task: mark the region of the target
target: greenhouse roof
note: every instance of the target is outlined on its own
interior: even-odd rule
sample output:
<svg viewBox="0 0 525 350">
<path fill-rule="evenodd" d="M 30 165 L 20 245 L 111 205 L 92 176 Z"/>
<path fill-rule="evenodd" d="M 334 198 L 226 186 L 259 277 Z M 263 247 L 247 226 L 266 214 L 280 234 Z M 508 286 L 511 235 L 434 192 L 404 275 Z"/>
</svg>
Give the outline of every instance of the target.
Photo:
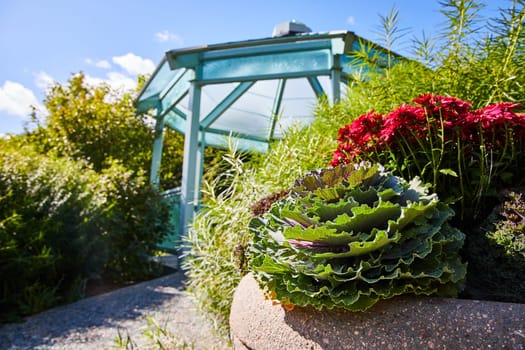
<svg viewBox="0 0 525 350">
<path fill-rule="evenodd" d="M 325 95 L 332 101 L 337 101 L 353 75 L 361 71 L 364 67 L 348 54 L 352 52 L 366 52 L 373 57 L 377 68 L 388 63 L 388 51 L 375 44 L 347 31 L 319 33 L 308 32 L 309 28 L 303 25 L 307 32 L 298 33 L 291 31 L 283 33 L 279 32 L 268 38 L 202 46 L 168 51 L 138 96 L 137 105 L 139 113 L 155 109 L 157 138 L 155 142 L 151 173 L 151 183 L 158 183 L 162 149 L 162 137 L 165 126 L 185 134 L 181 206 L 183 226 L 192 216 L 197 203 L 202 171 L 202 158 L 200 154 L 205 146 L 227 147 L 229 138 L 234 140 L 240 150 L 263 152 L 267 151 L 271 142 L 282 137 L 287 128 L 295 124 L 307 124 L 313 119 L 313 112 L 319 97 Z M 289 22 L 288 29 L 293 28 L 296 22 Z"/>
<path fill-rule="evenodd" d="M 189 92 L 192 81 L 201 87 L 199 122 L 200 137 L 208 146 L 226 147 L 226 136 L 233 134 L 238 140 L 239 149 L 265 151 L 272 140 L 279 139 L 291 124 L 310 121 L 317 97 L 324 95 L 333 98 L 332 76 L 339 73 L 339 81 L 344 88 L 351 75 L 355 72 L 358 64 L 345 54 L 362 49 L 363 43 L 378 47 L 348 31 L 323 33 L 303 33 L 294 35 L 203 46 L 168 51 L 138 97 L 138 109 L 142 112 L 154 108 L 158 118 L 164 119 L 164 125 L 186 134 L 188 116 L 192 111 Z M 336 95 L 340 95 L 340 87 L 336 87 Z"/>
</svg>

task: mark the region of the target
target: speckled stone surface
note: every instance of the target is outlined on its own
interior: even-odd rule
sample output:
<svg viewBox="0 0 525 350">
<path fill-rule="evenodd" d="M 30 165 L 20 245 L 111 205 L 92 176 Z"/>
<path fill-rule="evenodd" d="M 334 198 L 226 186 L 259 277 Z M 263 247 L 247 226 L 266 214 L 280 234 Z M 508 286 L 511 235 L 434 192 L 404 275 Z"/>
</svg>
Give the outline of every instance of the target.
<svg viewBox="0 0 525 350">
<path fill-rule="evenodd" d="M 519 304 L 427 297 L 403 296 L 380 302 L 366 312 L 355 313 L 339 309 L 318 311 L 312 308 L 297 308 L 288 312 L 281 306 L 266 299 L 251 275 L 246 275 L 235 291 L 230 319 L 231 333 L 235 349 L 272 349 L 302 350 L 309 349 L 473 349 L 525 349 L 525 304 Z"/>
<path fill-rule="evenodd" d="M 129 336 L 133 344 L 119 348 L 126 349 L 157 349 L 161 347 L 150 346 L 153 341 L 144 333 L 155 328 L 148 322 L 148 318 L 154 320 L 162 330 L 166 330 L 171 336 L 161 339 L 164 345 L 181 344 L 181 348 L 194 349 L 221 350 L 231 348 L 228 340 L 216 335 L 212 323 L 197 311 L 196 304 L 191 295 L 186 292 L 184 283 L 185 277 L 182 272 L 177 272 L 154 280 L 148 281 L 49 310 L 28 318 L 26 322 L 0 325 L 0 350 L 24 350 L 28 349 L 49 350 L 101 350 L 118 348 L 116 340 L 119 334 L 125 339 Z"/>
</svg>

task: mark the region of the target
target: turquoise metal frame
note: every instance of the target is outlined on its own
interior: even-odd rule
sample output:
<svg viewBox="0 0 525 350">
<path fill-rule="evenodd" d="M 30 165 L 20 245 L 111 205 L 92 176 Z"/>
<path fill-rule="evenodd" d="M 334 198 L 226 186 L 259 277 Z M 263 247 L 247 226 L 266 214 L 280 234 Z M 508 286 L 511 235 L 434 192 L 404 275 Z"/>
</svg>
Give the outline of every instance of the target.
<svg viewBox="0 0 525 350">
<path fill-rule="evenodd" d="M 372 54 L 382 57 L 400 57 L 350 32 L 340 31 L 323 33 L 305 33 L 293 35 L 204 46 L 168 51 L 138 96 L 137 108 L 140 113 L 154 109 L 156 114 L 155 136 L 150 180 L 153 185 L 158 185 L 162 151 L 163 131 L 166 126 L 185 134 L 180 207 L 179 233 L 185 233 L 198 207 L 200 184 L 203 170 L 202 155 L 205 146 L 226 147 L 226 135 L 236 138 L 239 149 L 261 152 L 267 151 L 270 142 L 276 139 L 277 118 L 282 112 L 283 94 L 288 80 L 304 78 L 317 98 L 328 93 L 318 79 L 323 76 L 329 77 L 332 101 L 339 101 L 341 94 L 341 85 L 349 81 L 351 74 L 358 68 L 346 54 L 365 48 Z M 246 127 L 239 132 L 238 125 L 224 125 L 219 122 L 222 116 L 259 81 L 278 80 L 270 115 L 258 123 L 266 123 L 263 132 Z M 203 115 L 201 105 L 203 87 L 216 84 L 233 84 L 238 84 L 207 113 Z M 182 101 L 186 101 L 187 108 L 182 107 Z"/>
</svg>

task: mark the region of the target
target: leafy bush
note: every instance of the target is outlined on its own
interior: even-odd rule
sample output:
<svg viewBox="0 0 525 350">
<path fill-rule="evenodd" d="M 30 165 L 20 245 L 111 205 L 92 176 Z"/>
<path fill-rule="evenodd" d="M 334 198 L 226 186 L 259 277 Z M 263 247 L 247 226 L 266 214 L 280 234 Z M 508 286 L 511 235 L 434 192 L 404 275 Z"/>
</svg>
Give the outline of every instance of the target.
<svg viewBox="0 0 525 350">
<path fill-rule="evenodd" d="M 152 127 L 153 118 L 147 114 L 137 113 L 134 103 L 134 93 L 123 93 L 115 90 L 106 85 L 89 85 L 83 73 L 73 74 L 66 84 L 55 83 L 47 92 L 44 102 L 48 114 L 41 119 L 34 116 L 33 121 L 37 126 L 25 135 L 24 140 L 44 154 L 51 153 L 83 161 L 91 165 L 93 169 L 99 173 L 117 162 L 129 170 L 136 172 L 148 169 L 151 163 L 152 149 L 155 133 Z M 161 163 L 160 182 L 162 188 L 169 189 L 179 186 L 182 169 L 183 137 L 179 132 L 169 130 L 164 133 L 163 142 L 163 162 Z M 206 156 L 208 161 L 211 152 L 207 149 Z"/>
<path fill-rule="evenodd" d="M 106 201 L 103 207 L 104 222 L 102 227 L 102 234 L 107 244 L 108 256 L 105 266 L 105 271 L 118 281 L 135 281 L 158 276 L 161 272 L 161 266 L 150 259 L 168 232 L 174 229 L 171 225 L 169 205 L 159 192 L 151 187 L 143 174 L 128 170 L 116 162 L 103 171 L 99 181 L 104 192 Z"/>
<path fill-rule="evenodd" d="M 501 202 L 487 218 L 481 228 L 470 233 L 466 241 L 466 249 L 468 253 L 469 261 L 468 288 L 465 292 L 470 296 L 475 298 L 525 303 L 525 189 L 508 190 L 501 193 Z"/>
<path fill-rule="evenodd" d="M 516 175 L 525 171 L 525 116 L 512 112 L 519 104 L 505 102 L 486 106 L 477 110 L 470 110 L 471 104 L 453 97 L 425 94 L 414 99 L 415 105 L 404 104 L 385 115 L 371 111 L 355 119 L 349 124 L 339 130 L 338 147 L 334 154 L 332 165 L 368 160 L 387 164 L 389 168 L 407 179 L 417 175 L 432 185 L 431 189 L 450 202 L 459 200 L 461 204 L 457 206 L 462 218 L 470 220 L 478 214 L 481 199 L 489 195 L 495 195 L 495 189 L 511 184 L 519 185 L 523 178 Z"/>
<path fill-rule="evenodd" d="M 101 176 L 82 163 L 68 158 L 37 154 L 31 147 L 21 147 L 17 139 L 8 141 L 2 140 L 0 152 L 0 228 L 1 318 L 7 320 L 11 318 L 40 311 L 60 303 L 74 300 L 83 296 L 86 281 L 107 274 L 120 281 L 135 281 L 157 275 L 160 271 L 159 266 L 150 259 L 165 234 L 170 230 L 168 207 L 159 194 L 148 185 L 144 176 L 124 169 L 116 163 L 107 168 Z"/>
<path fill-rule="evenodd" d="M 33 144 L 38 146 L 44 154 L 51 151 L 61 156 L 68 156 L 78 160 L 83 160 L 91 165 L 97 172 L 110 165 L 112 160 L 118 160 L 128 168 L 137 171 L 149 166 L 154 135 L 152 128 L 148 123 L 148 116 L 137 114 L 133 104 L 134 100 L 132 95 L 118 92 L 105 85 L 94 86 L 87 84 L 83 72 L 71 76 L 67 84 L 54 83 L 47 92 L 44 102 L 48 113 L 43 120 L 33 119 L 37 127 L 29 135 Z"/>
<path fill-rule="evenodd" d="M 253 242 L 250 246 L 250 256 L 249 267 L 260 284 L 278 300 L 286 305 L 313 306 L 317 309 L 339 307 L 354 311 L 364 311 L 381 299 L 387 299 L 403 293 L 448 296 L 456 296 L 462 285 L 467 269 L 461 262 L 458 253 L 463 244 L 464 234 L 445 223 L 454 213 L 439 201 L 435 194 L 428 194 L 426 189 L 417 178 L 408 183 L 400 178 L 384 172 L 377 166 L 361 165 L 349 165 L 312 172 L 297 181 L 288 196 L 274 203 L 268 212 L 250 221 L 250 228 L 254 234 Z"/>
<path fill-rule="evenodd" d="M 37 312 L 61 302 L 77 298 L 82 294 L 85 280 L 98 274 L 107 258 L 107 249 L 103 238 L 100 234 L 101 213 L 100 209 L 104 199 L 96 189 L 96 174 L 85 169 L 82 165 L 71 160 L 46 157 L 34 153 L 29 149 L 12 149 L 4 143 L 0 153 L 0 246 L 1 304 L 2 318 L 14 316 L 19 311 L 25 314 Z"/>
</svg>

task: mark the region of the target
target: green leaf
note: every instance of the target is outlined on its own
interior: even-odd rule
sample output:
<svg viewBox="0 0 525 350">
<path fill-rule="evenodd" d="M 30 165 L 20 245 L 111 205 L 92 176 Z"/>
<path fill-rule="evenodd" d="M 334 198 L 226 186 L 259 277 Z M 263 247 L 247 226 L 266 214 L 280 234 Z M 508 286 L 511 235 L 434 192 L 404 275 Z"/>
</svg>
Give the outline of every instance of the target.
<svg viewBox="0 0 525 350">
<path fill-rule="evenodd" d="M 259 271 L 272 274 L 280 274 L 288 272 L 288 269 L 284 266 L 275 262 L 275 261 L 268 256 L 263 256 L 263 258 L 258 267 L 257 266 L 257 271 Z"/>
<path fill-rule="evenodd" d="M 384 229 L 388 227 L 389 220 L 393 220 L 398 218 L 402 212 L 400 207 L 393 203 L 387 202 L 383 202 L 377 207 L 372 208 L 366 205 L 352 208 L 351 216 L 345 213 L 339 216 L 332 222 L 325 223 L 327 227 L 336 229 L 340 232 L 362 232 L 366 233 L 371 232 L 373 228 Z"/>
<path fill-rule="evenodd" d="M 312 207 L 308 208 L 307 212 L 319 217 L 319 221 L 326 222 L 334 219 L 338 216 L 345 213 L 351 213 L 351 209 L 359 205 L 359 203 L 351 199 L 346 201 L 342 200 L 336 203 L 326 203 L 322 201 L 316 201 L 312 203 Z"/>
<path fill-rule="evenodd" d="M 287 209 L 283 209 L 281 212 L 281 218 L 284 219 L 290 219 L 296 222 L 305 227 L 314 226 L 318 223 L 316 221 L 309 217 L 305 214 L 301 212 L 291 210 Z"/>
<path fill-rule="evenodd" d="M 346 180 L 349 185 L 353 187 L 353 186 L 362 185 L 368 186 L 377 181 L 379 177 L 379 171 L 378 164 L 370 167 L 365 167 L 367 166 L 360 167 L 351 173 L 349 175 Z"/>
<path fill-rule="evenodd" d="M 359 238 L 351 233 L 338 233 L 336 229 L 332 229 L 324 226 L 314 228 L 310 228 L 303 229 L 298 226 L 293 227 L 285 227 L 283 234 L 286 239 L 292 239 L 301 241 L 305 241 L 322 243 L 330 245 L 343 245 L 358 239 Z"/>
<path fill-rule="evenodd" d="M 458 177 L 457 173 L 454 170 L 450 169 L 440 169 L 439 172 L 445 175 L 453 176 L 454 177 Z"/>
<path fill-rule="evenodd" d="M 399 235 L 394 235 L 393 237 L 389 237 L 386 231 L 377 231 L 374 237 L 375 237 L 373 241 L 355 242 L 348 243 L 349 249 L 347 252 L 340 253 L 334 252 L 321 253 L 313 254 L 312 256 L 317 259 L 327 259 L 340 258 L 360 256 L 380 249 L 391 243 L 399 239 Z"/>
</svg>

